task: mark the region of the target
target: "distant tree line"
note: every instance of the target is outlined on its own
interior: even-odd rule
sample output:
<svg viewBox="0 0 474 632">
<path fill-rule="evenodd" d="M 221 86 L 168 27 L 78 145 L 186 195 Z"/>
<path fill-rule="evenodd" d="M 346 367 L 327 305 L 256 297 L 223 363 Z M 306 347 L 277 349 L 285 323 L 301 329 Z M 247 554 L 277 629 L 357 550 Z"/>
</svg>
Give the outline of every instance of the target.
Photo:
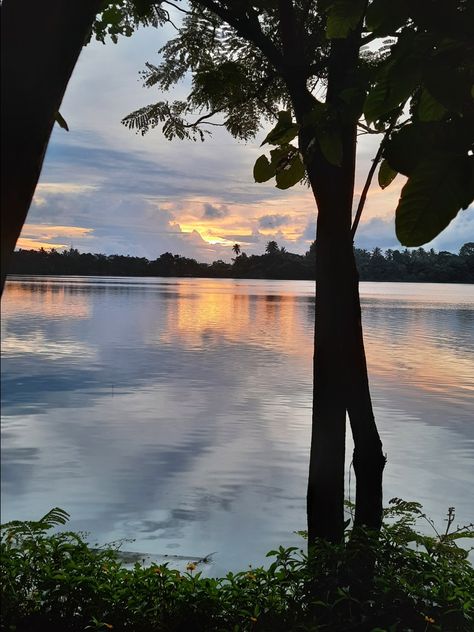
<svg viewBox="0 0 474 632">
<path fill-rule="evenodd" d="M 315 271 L 316 243 L 312 243 L 305 255 L 300 255 L 286 251 L 285 247 L 279 247 L 276 241 L 269 241 L 262 255 L 247 255 L 237 243 L 231 248 L 236 255 L 231 264 L 218 259 L 210 264 L 198 262 L 194 259 L 166 252 L 153 261 L 140 257 L 83 253 L 74 248 L 61 252 L 54 250 L 19 250 L 14 253 L 9 270 L 9 274 L 127 276 L 153 276 L 241 278 L 294 279 L 313 280 Z M 474 283 L 474 241 L 463 245 L 457 254 L 444 251 L 436 252 L 432 249 L 426 252 L 423 248 L 383 251 L 377 247 L 370 251 L 365 249 L 354 249 L 361 281 L 400 281 Z"/>
</svg>

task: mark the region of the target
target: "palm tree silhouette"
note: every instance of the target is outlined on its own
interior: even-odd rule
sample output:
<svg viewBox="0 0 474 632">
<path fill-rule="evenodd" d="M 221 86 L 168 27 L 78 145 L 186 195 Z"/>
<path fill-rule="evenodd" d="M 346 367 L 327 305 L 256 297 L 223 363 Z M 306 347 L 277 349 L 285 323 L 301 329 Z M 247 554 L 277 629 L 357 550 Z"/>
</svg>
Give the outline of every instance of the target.
<svg viewBox="0 0 474 632">
<path fill-rule="evenodd" d="M 240 256 L 239 255 L 241 252 L 241 248 L 239 244 L 237 243 L 235 243 L 232 248 L 232 249 L 236 256 Z"/>
<path fill-rule="evenodd" d="M 272 240 L 267 243 L 266 247 L 265 252 L 270 255 L 274 255 L 280 252 L 279 246 L 278 245 L 276 241 Z"/>
</svg>

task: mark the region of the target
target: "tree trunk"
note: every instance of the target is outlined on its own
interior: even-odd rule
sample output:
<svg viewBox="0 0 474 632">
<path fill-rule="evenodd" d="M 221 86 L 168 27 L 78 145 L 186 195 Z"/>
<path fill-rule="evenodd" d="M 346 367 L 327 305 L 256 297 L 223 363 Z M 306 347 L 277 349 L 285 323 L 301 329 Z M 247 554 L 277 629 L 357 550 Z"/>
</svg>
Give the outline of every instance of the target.
<svg viewBox="0 0 474 632">
<path fill-rule="evenodd" d="M 348 186 L 347 180 L 350 174 L 331 166 L 326 166 L 327 177 L 324 184 L 320 181 L 321 165 L 319 165 L 317 182 L 318 215 L 316 249 L 316 301 L 315 324 L 314 383 L 311 451 L 308 490 L 308 534 L 310 543 L 319 537 L 335 542 L 342 541 L 344 528 L 344 491 L 345 437 L 347 402 L 348 343 L 351 334 L 350 307 L 352 296 L 351 262 L 352 248 L 350 233 L 351 207 L 343 192 Z"/>
<path fill-rule="evenodd" d="M 305 126 L 310 106 L 303 98 L 299 102 L 295 90 L 293 100 L 300 127 L 300 148 L 304 156 L 308 175 L 318 208 L 316 251 L 316 296 L 313 413 L 307 504 L 309 544 L 319 537 L 339 543 L 344 535 L 344 476 L 346 411 L 349 415 L 354 441 L 354 467 L 356 475 L 356 525 L 364 525 L 376 529 L 380 527 L 382 511 L 382 473 L 385 461 L 372 410 L 363 342 L 357 272 L 352 244 L 351 227 L 355 166 L 357 120 L 341 119 L 339 125 L 343 150 L 341 166 L 331 165 L 314 144 L 314 131 Z M 332 45 L 328 77 L 327 105 L 337 112 L 339 95 L 349 85 L 358 62 L 359 35 L 355 33 L 344 40 L 335 40 Z"/>
<path fill-rule="evenodd" d="M 56 114 L 59 109 L 70 76 L 101 4 L 101 0 L 4 0 L 1 8 L 2 26 L 2 85 L 1 224 L 1 290 L 3 291 L 8 262 L 24 223 L 40 174 L 44 157 Z"/>
<path fill-rule="evenodd" d="M 354 442 L 353 460 L 356 477 L 356 503 L 355 526 L 364 526 L 374 529 L 380 529 L 382 514 L 382 476 L 385 460 L 373 413 L 369 387 L 362 330 L 358 278 L 350 232 L 351 207 L 344 194 L 349 185 L 350 173 L 327 166 L 325 184 L 320 179 L 322 168 L 319 164 L 317 182 L 318 215 L 316 249 L 316 302 L 315 325 L 314 382 L 312 434 L 308 491 L 308 533 L 310 543 L 319 537 L 335 542 L 342 540 L 344 527 L 344 469 L 346 410 L 349 415 Z"/>
<path fill-rule="evenodd" d="M 353 280 L 353 292 L 351 322 L 352 328 L 348 366 L 349 370 L 347 386 L 347 406 L 354 443 L 353 464 L 356 477 L 356 505 L 354 523 L 355 527 L 364 527 L 374 530 L 380 530 L 382 519 L 382 477 L 386 459 L 383 453 L 382 445 L 375 422 L 370 394 L 362 330 L 360 300 L 358 286 L 358 276 L 355 261 L 353 256 L 352 270 Z"/>
</svg>

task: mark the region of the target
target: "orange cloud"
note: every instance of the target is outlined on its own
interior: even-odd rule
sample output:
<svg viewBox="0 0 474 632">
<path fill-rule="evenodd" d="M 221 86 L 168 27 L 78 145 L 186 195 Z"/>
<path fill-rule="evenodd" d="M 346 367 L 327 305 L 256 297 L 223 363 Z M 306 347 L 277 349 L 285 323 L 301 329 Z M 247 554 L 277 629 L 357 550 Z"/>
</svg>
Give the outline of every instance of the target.
<svg viewBox="0 0 474 632">
<path fill-rule="evenodd" d="M 49 250 L 54 249 L 58 250 L 64 248 L 66 248 L 70 245 L 66 244 L 44 242 L 33 239 L 20 237 L 17 242 L 16 247 L 20 249 L 29 250 L 38 250 L 42 248 L 45 250 Z"/>
<path fill-rule="evenodd" d="M 195 198 L 182 200 L 178 203 L 170 202 L 161 203 L 160 208 L 167 211 L 173 216 L 179 216 L 178 222 L 181 229 L 185 234 L 196 230 L 207 243 L 214 244 L 231 245 L 237 237 L 244 242 L 243 235 L 249 235 L 249 242 L 254 241 L 253 237 L 257 232 L 265 236 L 272 236 L 278 234 L 291 242 L 301 238 L 309 219 L 315 212 L 314 200 L 310 192 L 302 190 L 298 196 L 289 198 L 283 197 L 277 200 L 267 199 L 249 203 L 231 203 L 225 200 L 216 198 Z M 282 224 L 274 227 L 261 225 L 261 217 L 284 217 L 288 219 Z"/>
<path fill-rule="evenodd" d="M 25 224 L 17 244 L 17 248 L 30 249 L 38 249 L 42 248 L 47 249 L 61 249 L 69 246 L 72 239 L 79 239 L 90 236 L 93 232 L 93 229 L 84 227 L 40 224 Z M 67 240 L 70 243 L 58 243 L 56 239 Z"/>
</svg>

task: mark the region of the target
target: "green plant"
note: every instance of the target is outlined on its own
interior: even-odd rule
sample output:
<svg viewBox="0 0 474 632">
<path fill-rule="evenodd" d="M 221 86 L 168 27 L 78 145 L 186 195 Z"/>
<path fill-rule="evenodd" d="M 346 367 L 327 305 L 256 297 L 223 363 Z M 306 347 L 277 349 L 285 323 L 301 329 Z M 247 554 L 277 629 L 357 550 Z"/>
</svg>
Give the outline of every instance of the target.
<svg viewBox="0 0 474 632">
<path fill-rule="evenodd" d="M 1 545 L 2 564 L 1 629 L 22 632 L 44 629 L 49 631 L 118 630 L 174 632 L 188 630 L 207 632 L 275 631 L 400 632 L 438 630 L 468 632 L 474 625 L 474 571 L 467 558 L 468 552 L 459 546 L 460 538 L 474 538 L 473 526 L 453 529 L 454 511 L 449 509 L 446 529 L 430 536 L 420 533 L 415 527 L 418 520 L 428 520 L 418 504 L 393 499 L 385 512 L 385 520 L 380 534 L 366 533 L 361 537 L 348 527 L 344 544 L 334 545 L 322 540 L 312 547 L 309 556 L 295 547 L 275 549 L 267 554 L 273 560 L 267 568 L 253 568 L 237 573 L 229 573 L 223 578 L 204 578 L 199 571 L 199 565 L 189 564 L 187 572 L 182 573 L 165 565 L 144 567 L 137 563 L 131 571 L 122 567 L 116 548 L 92 549 L 80 535 L 69 531 L 49 533 L 51 529 L 65 524 L 68 516 L 62 509 L 53 509 L 37 522 L 11 522 L 2 526 Z M 360 574 L 352 571 L 361 559 L 374 561 L 369 585 L 360 586 Z"/>
</svg>

